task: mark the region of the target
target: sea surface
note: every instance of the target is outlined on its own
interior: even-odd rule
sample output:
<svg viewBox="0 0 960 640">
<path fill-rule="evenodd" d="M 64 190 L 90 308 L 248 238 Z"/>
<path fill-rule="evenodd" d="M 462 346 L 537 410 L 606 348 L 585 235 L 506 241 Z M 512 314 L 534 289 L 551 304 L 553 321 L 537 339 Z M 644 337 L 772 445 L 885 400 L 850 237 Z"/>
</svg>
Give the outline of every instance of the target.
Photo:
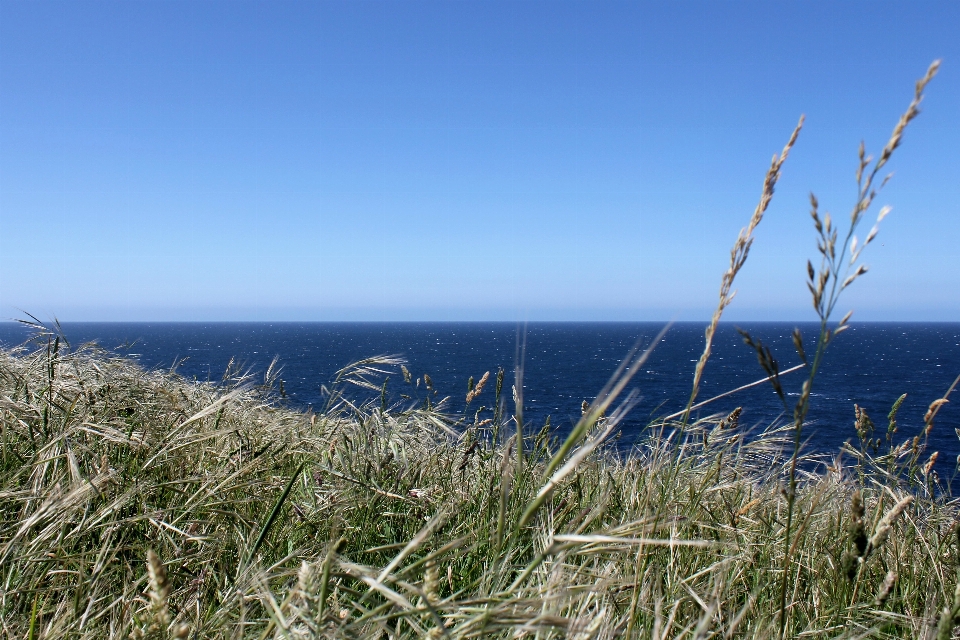
<svg viewBox="0 0 960 640">
<path fill-rule="evenodd" d="M 429 374 L 437 391 L 434 403 L 448 396 L 445 407 L 452 414 L 463 413 L 468 378 L 505 369 L 504 391 L 508 400 L 516 366 L 522 363 L 524 417 L 529 429 L 538 429 L 549 416 L 553 427 L 562 433 L 578 420 L 582 401 L 594 398 L 634 344 L 649 345 L 663 327 L 663 323 L 489 323 L 65 323 L 62 331 L 73 346 L 92 341 L 110 350 L 136 358 L 147 368 L 172 368 L 189 379 L 219 381 L 231 359 L 260 376 L 276 357 L 289 404 L 305 409 L 324 405 L 323 386 L 329 387 L 338 370 L 359 359 L 380 354 L 401 354 L 414 378 Z M 806 447 L 825 452 L 836 452 L 845 440 L 856 442 L 854 403 L 864 408 L 877 426 L 877 437 L 885 437 L 889 408 L 902 393 L 908 394 L 898 416 L 898 442 L 919 433 L 929 403 L 943 395 L 960 372 L 960 323 L 855 323 L 830 345 L 812 392 L 811 425 L 804 434 Z M 627 447 L 642 435 L 652 418 L 682 410 L 689 396 L 695 363 L 703 349 L 704 323 L 673 324 L 630 384 L 640 392 L 640 401 L 623 424 L 620 446 Z M 698 399 L 703 400 L 765 377 L 754 351 L 744 344 L 733 323 L 720 325 Z M 709 404 L 699 414 L 725 413 L 742 406 L 741 428 L 762 428 L 784 418 L 784 405 L 769 384 L 765 383 Z M 746 323 L 739 325 L 770 348 L 782 371 L 800 362 L 789 335 L 796 325 L 800 328 L 808 354 L 814 349 L 818 326 L 811 324 Z M 937 470 L 943 476 L 952 476 L 960 449 L 960 390 L 939 413 L 930 440 L 930 448 L 941 452 Z M 424 401 L 426 387 L 405 384 L 400 371 L 393 371 L 387 386 L 393 401 L 405 403 Z M 7 348 L 27 341 L 31 331 L 16 323 L 0 323 L 0 343 Z M 791 411 L 805 374 L 803 370 L 781 377 Z M 493 379 L 469 410 L 493 404 Z M 358 398 L 369 392 L 354 390 Z"/>
</svg>

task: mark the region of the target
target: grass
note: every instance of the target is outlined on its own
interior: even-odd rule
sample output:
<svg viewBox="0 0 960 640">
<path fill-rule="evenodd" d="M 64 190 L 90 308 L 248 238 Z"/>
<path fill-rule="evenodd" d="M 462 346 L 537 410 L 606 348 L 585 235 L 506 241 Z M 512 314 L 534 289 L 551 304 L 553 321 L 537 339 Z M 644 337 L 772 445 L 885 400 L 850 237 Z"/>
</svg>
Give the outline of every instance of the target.
<svg viewBox="0 0 960 640">
<path fill-rule="evenodd" d="M 383 376 L 400 368 L 405 385 L 434 386 L 393 358 L 371 358 L 340 371 L 323 412 L 305 415 L 281 404 L 273 371 L 260 382 L 231 369 L 219 385 L 190 382 L 170 372 L 149 371 L 91 345 L 69 348 L 56 332 L 40 333 L 31 346 L 0 352 L 0 632 L 10 638 L 515 638 L 907 637 L 950 638 L 960 609 L 958 505 L 938 482 L 922 437 L 897 443 L 897 411 L 891 410 L 885 453 L 872 453 L 873 424 L 858 411 L 855 432 L 861 443 L 830 456 L 805 452 L 799 446 L 805 403 L 789 423 L 753 433 L 740 427 L 736 415 L 656 421 L 628 456 L 604 445 L 632 404 L 630 377 L 648 353 L 634 350 L 567 438 L 559 442 L 548 426 L 525 425 L 508 411 L 511 390 L 502 372 L 470 387 L 469 403 L 495 409 L 451 416 L 442 402 L 391 404 Z M 831 264 L 833 231 L 819 219 L 825 264 L 811 279 L 826 307 L 815 359 L 838 333 L 829 318 L 837 299 L 828 289 L 844 257 Z M 749 248 L 750 232 L 740 234 L 722 284 L 720 317 Z M 751 339 L 772 382 L 780 384 L 776 362 L 769 350 Z M 768 203 L 786 150 L 763 186 Z M 801 399 L 807 404 L 817 368 L 811 366 Z M 930 433 L 939 403 L 934 402 L 922 431 Z M 709 359 L 710 333 L 695 378 Z"/>
</svg>

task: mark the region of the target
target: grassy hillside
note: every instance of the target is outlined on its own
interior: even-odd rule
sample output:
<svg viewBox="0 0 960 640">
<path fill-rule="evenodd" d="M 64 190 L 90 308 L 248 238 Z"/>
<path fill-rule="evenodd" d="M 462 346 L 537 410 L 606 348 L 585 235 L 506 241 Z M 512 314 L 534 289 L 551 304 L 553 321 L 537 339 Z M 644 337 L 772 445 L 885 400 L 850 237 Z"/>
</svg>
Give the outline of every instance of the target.
<svg viewBox="0 0 960 640">
<path fill-rule="evenodd" d="M 277 405 L 267 386 L 239 377 L 218 388 L 153 371 L 88 347 L 70 351 L 55 342 L 34 351 L 4 352 L 0 358 L 2 461 L 0 476 L 0 624 L 7 637 L 582 637 L 768 637 L 779 632 L 779 593 L 784 563 L 785 484 L 790 449 L 789 429 L 746 435 L 733 418 L 696 421 L 679 434 L 676 424 L 661 425 L 626 461 L 592 446 L 618 417 L 585 418 L 585 433 L 560 461 L 561 444 L 531 430 L 520 448 L 513 416 L 457 425 L 436 408 L 349 404 L 347 392 L 324 414 L 306 415 Z M 932 478 L 911 441 L 878 458 L 853 452 L 827 459 L 800 458 L 795 534 L 791 540 L 786 625 L 791 636 L 917 636 L 936 632 L 944 606 L 956 607 L 957 505 L 931 492 Z M 368 361 L 343 373 L 340 389 L 370 383 L 389 362 Z M 495 404 L 497 381 L 492 378 L 471 405 Z"/>
</svg>

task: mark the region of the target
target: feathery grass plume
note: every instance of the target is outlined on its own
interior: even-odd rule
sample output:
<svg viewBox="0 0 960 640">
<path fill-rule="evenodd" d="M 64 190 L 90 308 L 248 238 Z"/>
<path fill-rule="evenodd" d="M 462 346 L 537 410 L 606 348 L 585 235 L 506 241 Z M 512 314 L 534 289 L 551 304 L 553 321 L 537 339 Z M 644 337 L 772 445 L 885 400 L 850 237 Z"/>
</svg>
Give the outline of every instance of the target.
<svg viewBox="0 0 960 640">
<path fill-rule="evenodd" d="M 893 437 L 897 432 L 897 427 L 898 427 L 896 418 L 899 410 L 908 395 L 903 393 L 893 404 L 889 413 L 888 414 L 888 425 L 886 438 L 889 446 L 892 450 L 893 444 Z"/>
<path fill-rule="evenodd" d="M 855 429 L 861 442 L 865 444 L 872 440 L 872 436 L 874 432 L 874 425 L 872 421 L 865 410 L 855 403 L 854 405 L 855 415 Z"/>
<path fill-rule="evenodd" d="M 920 112 L 919 106 L 923 98 L 923 92 L 926 86 L 938 72 L 941 61 L 936 59 L 929 67 L 924 77 L 917 81 L 915 87 L 915 95 L 906 112 L 902 115 L 880 157 L 874 170 L 873 175 L 886 164 L 895 149 L 899 146 L 906 127 Z M 867 188 L 872 182 L 872 177 L 867 184 Z M 862 162 L 860 166 L 865 166 Z"/>
<path fill-rule="evenodd" d="M 732 288 L 736 277 L 746 261 L 753 242 L 753 232 L 761 221 L 772 199 L 782 166 L 796 141 L 804 121 L 804 116 L 801 116 L 787 143 L 779 155 L 775 154 L 764 180 L 761 197 L 748 224 L 739 234 L 730 254 L 730 263 L 722 278 L 717 307 L 705 332 L 705 347 L 696 365 L 691 393 L 681 423 L 686 424 L 689 419 L 689 412 L 697 397 L 704 369 L 712 351 L 712 342 L 717 326 L 724 311 L 734 298 L 735 292 Z"/>
<path fill-rule="evenodd" d="M 859 545 L 860 537 L 857 541 L 858 556 L 856 560 L 855 581 L 850 603 L 851 608 L 855 607 L 861 586 L 861 581 L 866 563 L 869 557 L 881 547 L 887 540 L 895 522 L 907 507 L 914 502 L 914 496 L 909 495 L 897 502 L 893 508 L 883 517 L 877 525 L 872 536 L 867 541 L 866 546 L 861 549 Z"/>
<path fill-rule="evenodd" d="M 900 144 L 905 128 L 918 114 L 924 90 L 939 68 L 940 61 L 936 60 L 929 67 L 924 77 L 916 83 L 914 97 L 906 112 L 902 115 L 880 157 L 870 169 L 872 158 L 866 155 L 863 143 L 859 147 L 859 162 L 856 175 L 858 194 L 843 241 L 838 243 L 839 229 L 835 227 L 828 212 L 821 219 L 817 198 L 811 193 L 811 215 L 817 235 L 817 248 L 821 258 L 820 269 L 815 269 L 809 260 L 807 265 L 808 287 L 812 296 L 812 301 L 820 321 L 820 328 L 814 354 L 810 359 L 808 376 L 801 387 L 799 397 L 793 411 L 793 451 L 788 470 L 787 506 L 786 523 L 783 533 L 784 554 L 781 575 L 780 603 L 778 609 L 781 637 L 787 632 L 787 594 L 790 577 L 790 550 L 797 485 L 797 462 L 801 445 L 802 429 L 809 410 L 812 387 L 827 346 L 835 337 L 847 329 L 852 312 L 848 312 L 833 329 L 828 325 L 842 292 L 868 270 L 858 262 L 864 248 L 876 237 L 880 223 L 889 212 L 890 207 L 883 207 L 879 212 L 876 223 L 862 244 L 858 243 L 855 233 L 865 213 L 890 176 L 876 186 L 875 179 L 880 169 L 885 166 L 894 151 Z"/>
<path fill-rule="evenodd" d="M 347 383 L 370 390 L 379 391 L 380 385 L 376 383 L 375 379 L 390 373 L 392 371 L 387 367 L 404 366 L 404 360 L 398 355 L 380 355 L 363 359 L 350 364 L 337 371 L 335 375 L 334 384 Z"/>
<path fill-rule="evenodd" d="M 935 465 L 939 455 L 939 452 L 935 451 L 931 455 L 927 461 L 922 468 L 922 472 L 924 476 L 929 476 Z"/>
<path fill-rule="evenodd" d="M 717 424 L 720 429 L 737 429 L 739 426 L 739 420 L 742 413 L 742 407 L 736 407 L 732 412 L 725 417 Z"/>
<path fill-rule="evenodd" d="M 486 371 L 477 383 L 476 385 L 469 389 L 466 398 L 466 404 L 470 404 L 475 398 L 479 396 L 488 380 L 491 372 Z"/>
<path fill-rule="evenodd" d="M 859 489 L 852 495 L 850 509 L 850 518 L 847 526 L 848 534 L 848 549 L 844 551 L 841 563 L 842 569 L 848 580 L 853 581 L 867 552 L 868 540 L 864 523 L 865 510 Z"/>
<path fill-rule="evenodd" d="M 950 401 L 946 398 L 941 398 L 933 401 L 930 405 L 924 417 L 925 428 L 924 431 L 924 435 L 929 435 L 929 433 L 932 429 L 933 425 L 933 420 L 941 407 Z"/>
<path fill-rule="evenodd" d="M 877 593 L 874 602 L 875 607 L 880 608 L 884 606 L 889 598 L 896 584 L 898 573 L 892 569 L 887 572 L 886 576 Z"/>
<path fill-rule="evenodd" d="M 492 419 L 493 427 L 491 437 L 493 444 L 496 445 L 499 441 L 499 434 L 503 417 L 504 407 L 502 396 L 502 392 L 504 377 L 504 370 L 499 367 L 495 381 L 495 396 L 493 409 L 494 413 Z"/>
<path fill-rule="evenodd" d="M 439 600 L 438 589 L 440 583 L 436 560 L 431 559 L 426 562 L 424 571 L 423 586 L 423 590 L 426 601 L 430 604 L 436 604 Z"/>
<path fill-rule="evenodd" d="M 353 387 L 378 392 L 383 392 L 383 384 L 378 382 L 378 379 L 391 373 L 396 366 L 404 366 L 404 360 L 398 355 L 379 355 L 359 360 L 350 364 L 336 372 L 326 404 L 325 411 L 335 411 L 341 408 L 345 399 L 345 392 L 348 387 Z"/>
<path fill-rule="evenodd" d="M 908 495 L 897 503 L 884 517 L 876 526 L 874 534 L 870 539 L 868 545 L 865 555 L 868 555 L 875 550 L 881 547 L 887 539 L 894 524 L 899 517 L 908 506 L 914 502 L 914 496 Z"/>
<path fill-rule="evenodd" d="M 277 615 L 278 621 L 282 615 L 286 620 L 286 625 L 279 625 L 291 638 L 312 638 L 318 635 L 319 627 L 313 615 L 316 606 L 315 597 L 316 567 L 304 559 L 297 573 L 296 587 L 292 589 L 289 595 L 280 605 L 281 615 Z"/>
<path fill-rule="evenodd" d="M 150 629 L 156 631 L 165 630 L 171 621 L 168 605 L 168 599 L 170 591 L 170 586 L 164 566 L 154 551 L 150 549 L 147 554 L 147 565 L 149 592 L 152 620 Z"/>
<path fill-rule="evenodd" d="M 148 592 L 150 604 L 148 611 L 148 623 L 142 627 L 135 627 L 131 634 L 133 638 L 163 638 L 186 639 L 191 631 L 188 625 L 180 624 L 170 630 L 172 618 L 169 609 L 168 602 L 171 588 L 165 568 L 162 562 L 153 550 L 149 548 L 146 559 L 148 582 Z"/>
</svg>

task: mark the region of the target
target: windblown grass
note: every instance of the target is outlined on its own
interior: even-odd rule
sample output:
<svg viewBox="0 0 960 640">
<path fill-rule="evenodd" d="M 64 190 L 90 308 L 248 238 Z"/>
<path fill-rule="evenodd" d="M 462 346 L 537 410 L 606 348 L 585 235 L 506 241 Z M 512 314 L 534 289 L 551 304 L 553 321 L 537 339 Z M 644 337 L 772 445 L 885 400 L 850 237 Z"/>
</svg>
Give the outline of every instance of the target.
<svg viewBox="0 0 960 640">
<path fill-rule="evenodd" d="M 873 168 L 861 149 L 857 202 L 846 239 L 838 248 L 836 229 L 813 208 L 823 265 L 808 274 L 822 329 L 791 424 L 751 433 L 738 424 L 739 411 L 690 421 L 699 386 L 716 328 L 797 131 L 771 165 L 757 210 L 735 244 L 686 410 L 652 425 L 628 456 L 604 446 L 636 398 L 631 394 L 616 404 L 649 352 L 632 351 L 565 440 L 557 441 L 548 424 L 536 432 L 523 422 L 520 374 L 510 415 L 503 371 L 468 385 L 467 403 L 486 403 L 493 417 L 448 414 L 428 375 L 416 378 L 396 357 L 368 358 L 339 372 L 321 414 L 303 414 L 280 403 L 273 366 L 261 385 L 231 368 L 220 385 L 190 382 L 168 372 L 150 371 L 89 345 L 70 350 L 56 332 L 41 333 L 33 346 L 0 352 L 0 633 L 10 638 L 506 638 L 913 637 L 949 639 L 960 616 L 960 533 L 957 504 L 940 484 L 924 442 L 946 397 L 932 402 L 920 436 L 897 445 L 897 402 L 890 412 L 885 455 L 868 416 L 856 407 L 851 431 L 861 442 L 830 457 L 803 452 L 799 444 L 814 377 L 827 345 L 843 329 L 828 323 L 840 292 L 863 272 L 853 231 L 874 198 L 873 178 L 898 146 L 937 64 L 916 88 L 915 98 Z M 424 403 L 391 404 L 385 376 L 399 368 L 405 384 L 427 390 Z M 777 364 L 769 349 L 745 335 L 782 398 Z M 807 360 L 797 333 L 796 349 Z"/>
<path fill-rule="evenodd" d="M 671 441 L 674 423 L 664 424 L 624 459 L 600 448 L 591 450 L 560 478 L 556 443 L 545 433 L 528 436 L 521 465 L 506 418 L 493 442 L 494 426 L 453 425 L 440 407 L 382 408 L 378 398 L 359 405 L 343 402 L 321 415 L 307 415 L 279 406 L 268 388 L 241 377 L 217 388 L 137 366 L 88 346 L 71 351 L 51 347 L 0 354 L 2 449 L 0 480 L 0 630 L 10 638 L 195 637 L 580 637 L 765 637 L 776 633 L 786 503 L 781 493 L 790 459 L 790 432 L 778 428 L 750 435 L 722 415 L 688 424 L 681 443 Z M 910 443 L 879 459 L 851 451 L 833 460 L 802 455 L 791 556 L 788 628 L 791 635 L 916 637 L 935 632 L 940 609 L 954 607 L 957 555 L 956 504 L 933 492 L 922 468 L 909 469 Z M 590 425 L 582 451 L 617 418 L 615 413 Z M 526 515 L 550 475 L 555 486 L 532 516 Z M 369 379 L 374 360 L 357 370 Z"/>
</svg>

